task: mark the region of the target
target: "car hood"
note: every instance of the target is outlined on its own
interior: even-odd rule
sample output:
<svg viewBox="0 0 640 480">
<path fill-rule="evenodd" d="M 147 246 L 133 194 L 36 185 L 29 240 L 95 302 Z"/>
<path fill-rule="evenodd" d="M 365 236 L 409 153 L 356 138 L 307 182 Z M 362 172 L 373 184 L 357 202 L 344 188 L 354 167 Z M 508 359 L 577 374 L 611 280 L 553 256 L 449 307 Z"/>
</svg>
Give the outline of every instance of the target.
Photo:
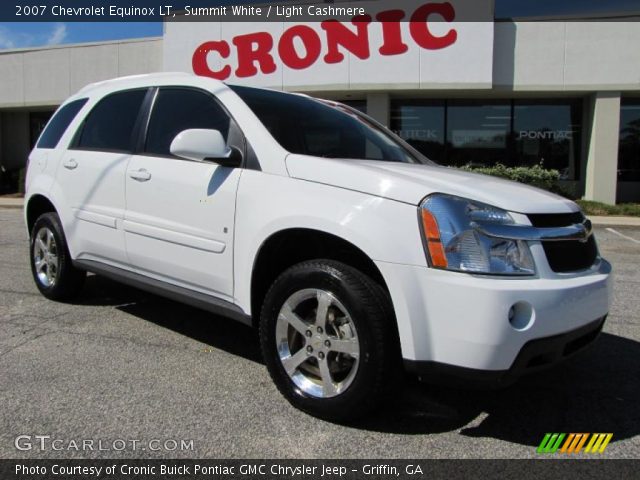
<svg viewBox="0 0 640 480">
<path fill-rule="evenodd" d="M 416 205 L 429 194 L 438 192 L 463 197 L 511 211 L 522 213 L 570 213 L 580 210 L 575 203 L 562 197 L 534 187 L 494 177 L 462 171 L 447 167 L 369 160 L 334 159 L 291 154 L 286 159 L 288 174 L 294 178 L 339 187 Z"/>
</svg>

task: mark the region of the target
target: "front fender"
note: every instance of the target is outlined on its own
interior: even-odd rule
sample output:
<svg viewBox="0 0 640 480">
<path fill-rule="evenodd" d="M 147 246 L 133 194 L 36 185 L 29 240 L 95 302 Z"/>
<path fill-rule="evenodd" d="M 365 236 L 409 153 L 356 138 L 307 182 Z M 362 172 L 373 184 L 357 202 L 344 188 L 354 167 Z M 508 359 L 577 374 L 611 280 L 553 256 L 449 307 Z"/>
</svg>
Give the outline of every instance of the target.
<svg viewBox="0 0 640 480">
<path fill-rule="evenodd" d="M 240 182 L 237 202 L 234 262 L 235 283 L 234 294 L 237 303 L 247 312 L 251 312 L 251 281 L 254 262 L 263 243 L 270 237 L 280 231 L 295 228 L 318 230 L 341 238 L 359 248 L 373 261 L 414 265 L 426 265 L 415 206 L 362 193 L 321 184 L 248 170 L 243 172 Z"/>
</svg>

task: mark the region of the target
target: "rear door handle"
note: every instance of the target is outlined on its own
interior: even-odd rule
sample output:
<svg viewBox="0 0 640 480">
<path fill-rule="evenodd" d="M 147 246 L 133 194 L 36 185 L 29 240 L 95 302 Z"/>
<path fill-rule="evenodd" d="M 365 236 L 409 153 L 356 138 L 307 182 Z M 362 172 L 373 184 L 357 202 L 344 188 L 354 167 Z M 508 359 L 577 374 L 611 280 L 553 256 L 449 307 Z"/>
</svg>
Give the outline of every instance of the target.
<svg viewBox="0 0 640 480">
<path fill-rule="evenodd" d="M 73 159 L 69 159 L 65 161 L 64 160 L 63 166 L 67 169 L 72 170 L 78 167 L 78 162 Z"/>
<path fill-rule="evenodd" d="M 138 169 L 140 170 L 133 171 L 129 171 L 129 177 L 137 181 L 143 182 L 147 181 L 151 179 L 151 173 L 150 173 L 145 169 Z"/>
</svg>

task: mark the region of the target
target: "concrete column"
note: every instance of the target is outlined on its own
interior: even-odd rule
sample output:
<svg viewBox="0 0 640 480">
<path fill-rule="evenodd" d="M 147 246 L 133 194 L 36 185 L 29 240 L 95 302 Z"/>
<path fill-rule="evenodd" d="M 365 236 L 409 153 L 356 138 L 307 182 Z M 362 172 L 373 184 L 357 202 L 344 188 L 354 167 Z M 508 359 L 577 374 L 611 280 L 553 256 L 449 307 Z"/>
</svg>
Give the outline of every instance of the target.
<svg viewBox="0 0 640 480">
<path fill-rule="evenodd" d="M 385 126 L 389 127 L 390 113 L 390 99 L 388 93 L 368 93 L 366 98 L 367 106 L 367 114 Z"/>
<path fill-rule="evenodd" d="M 585 199 L 611 204 L 616 204 L 619 133 L 621 96 L 619 92 L 598 92 L 591 98 L 591 124 L 586 126 L 585 131 L 589 136 L 585 189 Z"/>
</svg>

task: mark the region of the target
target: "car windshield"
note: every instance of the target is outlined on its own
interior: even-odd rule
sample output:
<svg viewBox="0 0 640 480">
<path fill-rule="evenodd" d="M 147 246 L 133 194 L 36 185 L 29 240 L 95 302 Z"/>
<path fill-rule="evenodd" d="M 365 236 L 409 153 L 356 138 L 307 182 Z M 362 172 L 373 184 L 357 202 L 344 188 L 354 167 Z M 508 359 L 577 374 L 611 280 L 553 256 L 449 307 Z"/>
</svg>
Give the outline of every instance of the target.
<svg viewBox="0 0 640 480">
<path fill-rule="evenodd" d="M 399 138 L 374 123 L 356 110 L 341 104 L 334 104 L 304 96 L 247 87 L 229 86 L 252 110 L 279 144 L 290 153 L 330 158 L 376 160 L 409 163 L 431 164 L 431 162 Z"/>
</svg>

